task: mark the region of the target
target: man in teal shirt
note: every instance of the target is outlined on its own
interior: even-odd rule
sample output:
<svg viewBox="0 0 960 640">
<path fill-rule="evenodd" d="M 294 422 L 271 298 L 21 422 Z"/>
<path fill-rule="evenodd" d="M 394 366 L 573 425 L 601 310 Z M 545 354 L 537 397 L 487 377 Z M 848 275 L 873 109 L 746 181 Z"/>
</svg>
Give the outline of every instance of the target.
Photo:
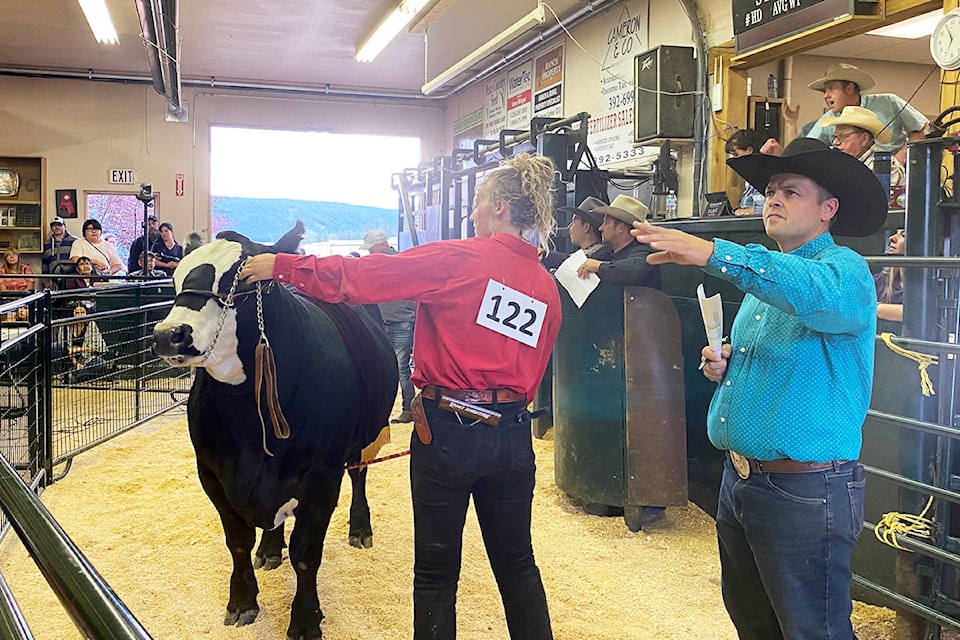
<svg viewBox="0 0 960 640">
<path fill-rule="evenodd" d="M 780 253 L 757 245 L 742 246 L 719 238 L 709 241 L 672 229 L 636 224 L 635 238 L 656 250 L 647 261 L 699 265 L 709 274 L 731 282 L 746 294 L 732 328 L 730 343 L 718 354 L 705 347 L 703 375 L 719 384 L 708 413 L 708 435 L 715 446 L 728 452 L 721 482 L 717 520 L 724 603 L 742 640 L 810 639 L 853 640 L 850 557 L 863 522 L 864 472 L 857 462 L 861 443 L 861 428 L 870 401 L 876 321 L 876 297 L 869 268 L 861 255 L 835 244 L 832 235 L 869 236 L 878 230 L 886 217 L 887 197 L 875 176 L 855 158 L 807 137 L 790 142 L 781 156 L 754 155 L 728 159 L 728 164 L 749 183 L 764 187 L 766 198 L 763 217 L 766 234 L 778 244 Z"/>
</svg>

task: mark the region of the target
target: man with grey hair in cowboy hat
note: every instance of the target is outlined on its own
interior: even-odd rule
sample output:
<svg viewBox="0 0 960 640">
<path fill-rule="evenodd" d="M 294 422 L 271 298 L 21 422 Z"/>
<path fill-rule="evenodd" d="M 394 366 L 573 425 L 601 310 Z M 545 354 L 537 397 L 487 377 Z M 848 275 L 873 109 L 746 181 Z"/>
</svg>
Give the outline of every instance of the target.
<svg viewBox="0 0 960 640">
<path fill-rule="evenodd" d="M 888 142 L 891 138 L 889 131 L 871 111 L 862 107 L 848 105 L 834 122 L 833 146 L 863 162 L 870 170 L 874 171 L 874 155 L 879 150 L 879 145 Z M 900 186 L 904 184 L 904 167 L 895 157 L 890 157 L 890 186 Z"/>
<path fill-rule="evenodd" d="M 378 304 L 383 329 L 392 344 L 397 361 L 401 402 L 401 412 L 389 421 L 394 424 L 413 422 L 411 403 L 415 395 L 415 390 L 411 380 L 411 369 L 410 364 L 412 355 L 414 327 L 417 305 L 415 301 L 404 300 Z M 364 240 L 359 248 L 368 251 L 370 255 L 377 254 L 395 255 L 399 252 L 390 245 L 386 231 L 379 229 L 372 229 L 365 234 Z"/>
<path fill-rule="evenodd" d="M 889 93 L 867 94 L 876 84 L 874 78 L 868 73 L 850 64 L 842 63 L 829 66 L 824 76 L 809 84 L 808 88 L 822 93 L 828 110 L 814 125 L 806 137 L 818 139 L 829 145 L 833 140 L 834 126 L 844 107 L 859 106 L 872 111 L 889 131 L 891 136 L 890 142 L 879 143 L 879 150 L 895 153 L 902 164 L 905 160 L 905 142 L 923 139 L 928 122 L 925 116 L 897 95 Z"/>
<path fill-rule="evenodd" d="M 832 234 L 865 237 L 878 232 L 887 215 L 887 195 L 877 178 L 858 159 L 810 138 L 797 138 L 778 156 L 758 154 L 727 160 L 728 166 L 767 194 L 763 217 L 766 234 L 779 245 L 779 253 L 756 243 L 744 246 L 722 239 L 706 240 L 675 229 L 636 223 L 636 240 L 652 246 L 651 264 L 672 263 L 701 266 L 707 274 L 731 283 L 746 294 L 730 331 L 730 342 L 715 352 L 708 346 L 702 350 L 704 376 L 718 384 L 707 414 L 707 431 L 713 445 L 726 452 L 716 520 L 724 602 L 741 640 L 767 640 L 771 638 L 808 638 L 855 639 L 851 624 L 851 555 L 863 523 L 864 471 L 857 461 L 861 444 L 861 428 L 870 402 L 876 325 L 876 294 L 868 264 L 859 254 L 834 242 Z"/>
<path fill-rule="evenodd" d="M 607 259 L 588 258 L 578 269 L 578 275 L 582 278 L 587 278 L 590 273 L 596 273 L 602 282 L 624 285 L 646 286 L 660 289 L 661 280 L 659 267 L 649 264 L 646 258 L 651 252 L 649 247 L 637 244 L 631 235 L 632 224 L 647 219 L 650 210 L 643 203 L 629 196 L 619 195 L 609 205 L 596 208 L 592 212 L 602 217 L 603 221 L 599 228 L 603 242 L 613 250 L 613 254 Z"/>
</svg>

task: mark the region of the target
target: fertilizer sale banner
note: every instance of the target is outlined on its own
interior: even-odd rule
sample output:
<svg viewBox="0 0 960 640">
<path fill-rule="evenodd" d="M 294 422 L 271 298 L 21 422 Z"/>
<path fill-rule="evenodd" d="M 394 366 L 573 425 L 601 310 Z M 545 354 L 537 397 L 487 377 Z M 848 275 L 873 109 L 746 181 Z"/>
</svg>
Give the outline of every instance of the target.
<svg viewBox="0 0 960 640">
<path fill-rule="evenodd" d="M 648 49 L 648 0 L 630 0 L 609 11 L 606 17 L 606 37 L 598 57 L 602 64 L 599 85 L 600 103 L 589 123 L 589 144 L 600 166 L 620 163 L 641 156 L 643 148 L 634 149 L 634 100 L 635 96 L 634 57 Z"/>
</svg>

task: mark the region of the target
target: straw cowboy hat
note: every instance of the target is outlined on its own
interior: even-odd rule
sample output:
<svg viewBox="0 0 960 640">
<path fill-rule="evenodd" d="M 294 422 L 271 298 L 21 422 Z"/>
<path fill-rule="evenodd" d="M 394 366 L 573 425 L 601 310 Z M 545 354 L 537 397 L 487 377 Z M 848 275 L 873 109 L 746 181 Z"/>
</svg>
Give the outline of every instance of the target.
<svg viewBox="0 0 960 640">
<path fill-rule="evenodd" d="M 649 216 L 650 212 L 647 206 L 641 202 L 631 197 L 623 195 L 618 195 L 609 206 L 598 207 L 592 211 L 602 216 L 609 216 L 630 225 L 634 222 L 642 222 Z"/>
<path fill-rule="evenodd" d="M 872 171 L 856 158 L 836 149 L 831 149 L 819 140 L 808 138 L 796 138 L 784 148 L 781 156 L 758 154 L 728 159 L 727 164 L 745 180 L 763 192 L 770 178 L 778 174 L 797 174 L 811 179 L 838 199 L 839 207 L 830 230 L 833 234 L 845 236 L 866 237 L 878 231 L 886 219 L 888 196 Z"/>
<path fill-rule="evenodd" d="M 372 229 L 366 233 L 363 243 L 358 247 L 363 250 L 368 250 L 375 245 L 388 242 L 388 237 L 385 231 L 381 229 Z"/>
<path fill-rule="evenodd" d="M 871 110 L 858 106 L 847 106 L 842 109 L 841 115 L 829 120 L 829 124 L 835 127 L 841 125 L 847 125 L 856 127 L 868 131 L 878 142 L 885 143 L 889 142 L 891 138 L 891 134 L 888 128 L 877 117 Z"/>
<path fill-rule="evenodd" d="M 832 81 L 845 81 L 855 83 L 858 87 L 860 92 L 864 92 L 875 86 L 875 79 L 868 73 L 861 70 L 853 65 L 845 63 L 840 63 L 829 66 L 824 76 L 809 84 L 808 88 L 817 91 L 823 91 L 826 83 Z"/>
<path fill-rule="evenodd" d="M 592 196 L 588 196 L 576 207 L 569 206 L 559 207 L 558 210 L 568 212 L 580 218 L 589 224 L 594 230 L 598 230 L 603 221 L 603 216 L 596 213 L 595 210 L 601 207 L 606 207 L 608 204 L 597 198 Z"/>
</svg>

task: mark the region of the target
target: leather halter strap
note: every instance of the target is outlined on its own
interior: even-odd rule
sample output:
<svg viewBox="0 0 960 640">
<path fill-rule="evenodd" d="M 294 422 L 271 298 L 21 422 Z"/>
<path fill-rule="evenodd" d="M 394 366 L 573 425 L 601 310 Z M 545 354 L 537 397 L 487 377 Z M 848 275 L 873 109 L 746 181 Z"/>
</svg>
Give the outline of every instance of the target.
<svg viewBox="0 0 960 640">
<path fill-rule="evenodd" d="M 222 294 L 212 291 L 200 289 L 183 289 L 175 296 L 174 305 L 181 296 L 186 295 L 194 295 L 213 299 L 220 306 L 226 308 L 234 306 L 236 300 L 247 297 L 256 293 L 256 289 L 233 294 L 232 296 Z M 269 293 L 272 283 L 267 285 L 267 293 Z"/>
</svg>

